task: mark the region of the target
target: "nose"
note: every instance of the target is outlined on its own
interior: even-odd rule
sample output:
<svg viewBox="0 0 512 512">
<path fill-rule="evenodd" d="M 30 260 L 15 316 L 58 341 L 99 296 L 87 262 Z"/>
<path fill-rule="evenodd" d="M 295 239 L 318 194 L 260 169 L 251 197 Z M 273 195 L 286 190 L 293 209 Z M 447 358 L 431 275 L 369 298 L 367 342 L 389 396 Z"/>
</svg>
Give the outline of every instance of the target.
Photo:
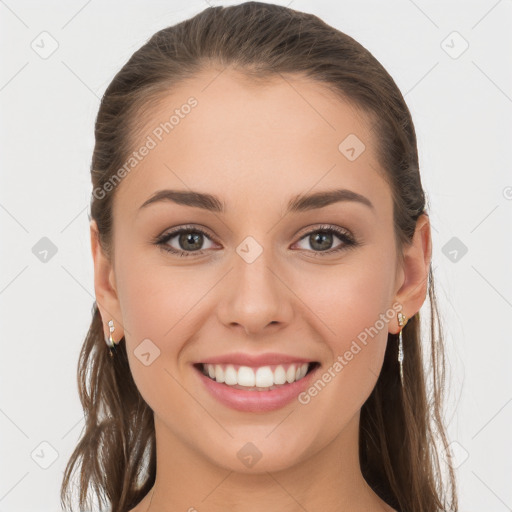
<svg viewBox="0 0 512 512">
<path fill-rule="evenodd" d="M 225 284 L 225 290 L 221 295 L 222 299 L 218 306 L 218 318 L 225 325 L 231 328 L 234 326 L 243 328 L 246 334 L 255 335 L 269 328 L 275 329 L 277 325 L 283 327 L 291 322 L 293 315 L 293 309 L 291 301 L 292 293 L 285 283 L 286 279 L 280 275 L 277 264 L 270 266 L 271 251 L 264 251 L 259 257 L 250 264 L 235 254 L 234 267 L 227 277 Z"/>
</svg>

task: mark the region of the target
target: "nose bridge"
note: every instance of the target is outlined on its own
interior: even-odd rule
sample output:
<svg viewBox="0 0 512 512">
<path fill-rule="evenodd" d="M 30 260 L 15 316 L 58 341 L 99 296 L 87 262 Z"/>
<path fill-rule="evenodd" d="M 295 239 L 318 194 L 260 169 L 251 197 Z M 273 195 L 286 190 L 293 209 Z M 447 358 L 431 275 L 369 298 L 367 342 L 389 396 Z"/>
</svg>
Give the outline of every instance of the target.
<svg viewBox="0 0 512 512">
<path fill-rule="evenodd" d="M 246 331 L 256 332 L 268 325 L 277 322 L 284 322 L 289 321 L 290 305 L 286 298 L 287 289 L 276 275 L 278 273 L 275 256 L 271 247 L 266 247 L 254 237 L 248 235 L 236 248 L 233 257 L 233 270 L 230 274 L 229 285 L 222 305 L 219 309 L 222 321 L 226 326 L 235 323 L 244 327 Z M 266 237 L 264 243 L 269 244 L 270 237 Z"/>
</svg>

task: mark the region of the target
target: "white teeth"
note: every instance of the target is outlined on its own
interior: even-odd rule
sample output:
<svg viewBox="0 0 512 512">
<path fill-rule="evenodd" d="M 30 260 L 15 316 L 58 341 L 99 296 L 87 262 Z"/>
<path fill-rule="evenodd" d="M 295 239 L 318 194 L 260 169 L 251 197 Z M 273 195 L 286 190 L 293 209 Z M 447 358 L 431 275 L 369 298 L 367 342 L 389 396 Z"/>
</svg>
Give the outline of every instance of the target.
<svg viewBox="0 0 512 512">
<path fill-rule="evenodd" d="M 283 385 L 286 381 L 286 373 L 283 367 L 284 366 L 279 365 L 275 370 L 274 373 L 274 383 L 278 385 Z"/>
<path fill-rule="evenodd" d="M 224 372 L 221 366 L 219 365 L 215 365 L 215 380 L 220 383 L 222 383 L 225 381 Z M 210 366 L 214 366 L 212 365 L 206 365 L 207 367 Z"/>
<path fill-rule="evenodd" d="M 291 364 L 286 371 L 283 365 L 278 365 L 274 370 L 269 366 L 260 367 L 256 369 L 246 366 L 240 366 L 237 371 L 232 364 L 228 364 L 225 368 L 221 365 L 203 364 L 202 369 L 204 374 L 220 383 L 224 383 L 231 386 L 242 386 L 250 388 L 269 388 L 273 389 L 273 386 L 280 385 L 287 383 L 292 383 L 303 378 L 306 374 L 309 367 L 309 362 L 301 365 L 295 364 Z"/>
<path fill-rule="evenodd" d="M 306 375 L 307 371 L 307 367 L 305 370 L 304 367 L 303 365 L 297 369 L 296 374 L 296 380 L 298 380 L 302 378 Z"/>
<path fill-rule="evenodd" d="M 241 366 L 238 370 L 237 379 L 237 383 L 240 385 L 250 387 L 255 386 L 255 381 L 257 381 L 257 378 L 255 379 L 254 371 L 250 368 L 245 366 Z M 259 386 L 261 384 L 256 384 Z"/>
<path fill-rule="evenodd" d="M 227 365 L 225 372 L 224 378 L 224 382 L 229 385 L 235 385 L 238 383 L 237 380 L 237 373 L 233 365 Z"/>
<path fill-rule="evenodd" d="M 256 387 L 271 387 L 274 383 L 274 376 L 272 370 L 267 366 L 265 367 L 261 367 L 257 369 L 256 374 Z"/>
</svg>

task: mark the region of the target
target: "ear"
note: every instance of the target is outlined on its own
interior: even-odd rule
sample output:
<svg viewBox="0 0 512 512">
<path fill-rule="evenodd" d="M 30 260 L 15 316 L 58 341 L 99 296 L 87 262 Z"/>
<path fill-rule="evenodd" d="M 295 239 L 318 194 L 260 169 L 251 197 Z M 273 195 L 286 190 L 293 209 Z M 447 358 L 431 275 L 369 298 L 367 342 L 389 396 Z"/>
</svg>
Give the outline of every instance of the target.
<svg viewBox="0 0 512 512">
<path fill-rule="evenodd" d="M 404 260 L 402 268 L 403 281 L 395 296 L 395 301 L 401 304 L 403 313 L 407 318 L 411 318 L 419 311 L 425 300 L 428 289 L 428 275 L 431 261 L 432 251 L 430 222 L 427 214 L 423 212 L 417 220 L 415 232 L 411 245 L 406 247 L 404 251 Z M 396 320 L 396 330 L 395 334 L 401 330 Z"/>
<path fill-rule="evenodd" d="M 90 223 L 91 248 L 94 265 L 94 285 L 97 304 L 101 315 L 105 337 L 109 338 L 110 332 L 108 321 L 113 320 L 115 330 L 112 334 L 112 337 L 116 343 L 124 336 L 124 331 L 120 306 L 115 285 L 115 278 L 113 266 L 110 261 L 104 253 L 99 242 L 99 234 L 96 222 L 93 218 Z"/>
</svg>

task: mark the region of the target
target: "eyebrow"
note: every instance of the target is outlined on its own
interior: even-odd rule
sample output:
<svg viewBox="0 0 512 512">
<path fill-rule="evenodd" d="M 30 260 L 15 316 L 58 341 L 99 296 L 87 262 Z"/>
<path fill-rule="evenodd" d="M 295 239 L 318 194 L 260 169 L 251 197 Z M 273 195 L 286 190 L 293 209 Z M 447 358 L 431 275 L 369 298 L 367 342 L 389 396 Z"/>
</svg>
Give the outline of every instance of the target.
<svg viewBox="0 0 512 512">
<path fill-rule="evenodd" d="M 307 195 L 300 194 L 292 198 L 289 202 L 285 214 L 302 212 L 322 208 L 338 202 L 357 202 L 366 206 L 375 211 L 375 207 L 369 199 L 362 195 L 353 191 L 346 189 L 335 189 L 337 190 L 322 191 Z M 142 204 L 139 210 L 158 202 L 173 202 L 180 205 L 199 208 L 212 212 L 225 213 L 226 209 L 225 203 L 216 196 L 211 194 L 191 191 L 163 189 L 156 192 Z"/>
</svg>

